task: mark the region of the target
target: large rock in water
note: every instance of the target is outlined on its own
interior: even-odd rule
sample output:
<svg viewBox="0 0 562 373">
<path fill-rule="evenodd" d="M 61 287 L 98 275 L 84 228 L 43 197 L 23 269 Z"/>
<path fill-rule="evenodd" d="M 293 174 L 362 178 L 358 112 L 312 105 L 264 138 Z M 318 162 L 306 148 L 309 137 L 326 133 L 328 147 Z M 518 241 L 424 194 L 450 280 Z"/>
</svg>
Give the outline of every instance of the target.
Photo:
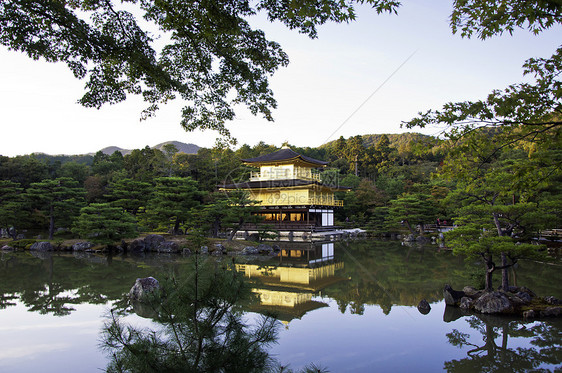
<svg viewBox="0 0 562 373">
<path fill-rule="evenodd" d="M 155 278 L 151 277 L 144 278 L 137 278 L 135 282 L 128 295 L 131 300 L 140 300 L 147 294 L 153 291 L 160 288 L 159 282 Z"/>
<path fill-rule="evenodd" d="M 446 305 L 453 306 L 457 306 L 459 305 L 461 300 L 465 295 L 466 294 L 462 291 L 457 291 L 453 290 L 451 286 L 447 284 L 444 288 L 443 293 L 444 298 Z"/>
<path fill-rule="evenodd" d="M 513 307 L 507 296 L 501 292 L 494 291 L 494 292 L 485 293 L 477 299 L 474 303 L 474 308 L 478 311 L 482 313 L 488 314 L 507 313 L 513 311 Z"/>
</svg>

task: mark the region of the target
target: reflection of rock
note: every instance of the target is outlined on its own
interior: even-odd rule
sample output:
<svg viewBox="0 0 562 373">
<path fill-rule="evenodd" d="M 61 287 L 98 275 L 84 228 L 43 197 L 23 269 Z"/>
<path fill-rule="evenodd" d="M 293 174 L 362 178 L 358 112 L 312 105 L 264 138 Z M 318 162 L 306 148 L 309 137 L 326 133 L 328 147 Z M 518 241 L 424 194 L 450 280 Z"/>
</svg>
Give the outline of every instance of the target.
<svg viewBox="0 0 562 373">
<path fill-rule="evenodd" d="M 447 284 L 444 288 L 443 293 L 444 298 L 446 305 L 454 306 L 458 306 L 459 305 L 462 298 L 466 294 L 462 291 L 457 291 L 453 290 L 451 286 Z"/>
<path fill-rule="evenodd" d="M 513 307 L 510 301 L 504 293 L 495 291 L 491 292 L 485 293 L 477 299 L 474 303 L 474 308 L 478 311 L 482 313 L 488 314 L 507 313 L 513 311 Z"/>
<path fill-rule="evenodd" d="M 52 252 L 48 251 L 42 251 L 32 250 L 34 251 L 30 251 L 31 255 L 39 259 L 43 260 L 47 260 L 51 258 L 52 258 Z"/>
<path fill-rule="evenodd" d="M 147 303 L 136 300 L 132 301 L 131 300 L 132 309 L 133 307 L 133 312 L 139 316 L 145 318 L 155 318 L 158 314 L 158 313 L 154 308 L 152 305 L 147 304 Z"/>
<path fill-rule="evenodd" d="M 460 318 L 469 314 L 467 311 L 462 309 L 458 307 L 450 306 L 447 305 L 445 308 L 443 317 L 443 321 L 448 323 L 456 320 Z"/>
<path fill-rule="evenodd" d="M 429 313 L 431 309 L 430 305 L 429 304 L 426 299 L 422 299 L 419 303 L 417 307 L 419 312 L 425 315 Z"/>
<path fill-rule="evenodd" d="M 16 250 L 12 247 L 8 245 L 3 245 L 5 246 L 2 246 L 0 250 L 5 251 L 14 251 Z"/>
<path fill-rule="evenodd" d="M 141 300 L 146 294 L 150 293 L 159 288 L 159 282 L 155 278 L 151 277 L 144 278 L 137 278 L 135 283 L 131 289 L 129 293 L 129 298 L 133 300 Z"/>
<path fill-rule="evenodd" d="M 558 317 L 562 315 L 562 307 L 547 307 L 547 308 L 541 311 L 540 314 L 541 317 Z"/>
</svg>

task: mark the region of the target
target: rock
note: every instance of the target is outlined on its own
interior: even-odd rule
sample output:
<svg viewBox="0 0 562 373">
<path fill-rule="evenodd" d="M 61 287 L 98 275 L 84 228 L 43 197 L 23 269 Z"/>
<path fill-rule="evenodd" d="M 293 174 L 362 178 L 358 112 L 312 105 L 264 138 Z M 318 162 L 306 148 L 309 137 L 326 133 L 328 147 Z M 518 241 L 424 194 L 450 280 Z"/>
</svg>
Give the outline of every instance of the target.
<svg viewBox="0 0 562 373">
<path fill-rule="evenodd" d="M 532 291 L 526 287 L 523 286 L 519 288 L 518 291 L 521 292 L 527 293 L 531 298 L 535 298 L 536 296 L 536 294 Z"/>
<path fill-rule="evenodd" d="M 463 289 L 463 293 L 464 291 L 465 295 L 473 299 L 477 298 L 480 294 L 481 296 L 482 291 L 478 290 L 475 288 L 471 286 L 465 286 Z"/>
<path fill-rule="evenodd" d="M 446 305 L 455 306 L 459 304 L 461 299 L 466 295 L 463 291 L 456 291 L 452 289 L 450 285 L 446 284 L 444 288 L 443 293 L 444 298 Z"/>
<path fill-rule="evenodd" d="M 547 307 L 547 308 L 541 311 L 540 314 L 541 317 L 558 317 L 562 315 L 562 307 Z"/>
<path fill-rule="evenodd" d="M 544 298 L 545 302 L 551 305 L 562 305 L 562 301 L 552 296 L 549 296 Z"/>
<path fill-rule="evenodd" d="M 16 240 L 20 240 L 25 239 L 25 235 L 23 234 L 19 234 L 16 236 Z"/>
<path fill-rule="evenodd" d="M 212 255 L 217 256 L 221 256 L 225 254 L 226 254 L 226 248 L 221 244 L 215 244 L 215 247 L 213 251 L 212 250 Z"/>
<path fill-rule="evenodd" d="M 415 235 L 411 234 L 407 235 L 406 234 L 403 238 L 403 241 L 406 242 L 414 242 L 416 240 Z"/>
<path fill-rule="evenodd" d="M 179 245 L 175 242 L 171 241 L 163 241 L 157 248 L 157 252 L 160 253 L 179 253 L 180 251 Z"/>
<path fill-rule="evenodd" d="M 222 244 L 219 243 L 214 245 L 215 246 L 213 251 L 212 254 L 212 255 L 219 256 L 226 254 L 227 250 Z"/>
<path fill-rule="evenodd" d="M 473 306 L 473 301 L 471 298 L 467 297 L 462 297 L 460 301 L 460 305 L 459 306 L 461 309 L 468 310 Z"/>
<path fill-rule="evenodd" d="M 270 254 L 272 251 L 273 253 L 273 248 L 271 246 L 264 244 L 259 244 L 257 247 L 259 254 Z"/>
<path fill-rule="evenodd" d="M 521 300 L 522 304 L 528 304 L 532 301 L 532 297 L 528 293 L 520 291 L 514 294 L 514 295 Z"/>
<path fill-rule="evenodd" d="M 490 314 L 507 313 L 512 311 L 513 307 L 511 303 L 505 294 L 501 292 L 494 291 L 494 292 L 485 293 L 477 299 L 474 303 L 474 308 L 481 313 Z"/>
<path fill-rule="evenodd" d="M 144 239 L 140 238 L 138 238 L 134 240 L 129 244 L 128 249 L 129 250 L 133 252 L 144 252 L 146 249 L 145 243 Z"/>
<path fill-rule="evenodd" d="M 419 312 L 425 315 L 429 313 L 431 309 L 430 305 L 429 304 L 426 299 L 422 299 L 419 303 L 417 307 Z"/>
<path fill-rule="evenodd" d="M 185 248 L 182 250 L 182 254 L 185 255 L 191 255 L 191 250 L 189 248 Z"/>
<path fill-rule="evenodd" d="M 75 251 L 83 251 L 91 248 L 95 245 L 93 243 L 89 242 L 78 242 L 72 245 L 72 250 Z"/>
<path fill-rule="evenodd" d="M 30 250 L 35 251 L 53 251 L 53 248 L 50 242 L 43 241 L 41 242 L 37 242 L 31 245 Z"/>
<path fill-rule="evenodd" d="M 536 317 L 536 314 L 534 310 L 523 311 L 523 317 L 526 319 L 531 319 Z"/>
<path fill-rule="evenodd" d="M 140 300 L 149 293 L 150 293 L 160 288 L 159 282 L 155 278 L 151 277 L 147 277 L 145 278 L 137 278 L 135 282 L 128 295 L 131 300 Z"/>
<path fill-rule="evenodd" d="M 150 251 L 157 251 L 158 247 L 165 241 L 165 239 L 162 235 L 150 234 L 151 235 L 147 235 L 144 239 L 145 246 L 145 250 Z"/>
<path fill-rule="evenodd" d="M 2 246 L 0 250 L 5 251 L 14 251 L 16 250 L 12 247 L 8 245 L 3 245 L 5 246 Z"/>
<path fill-rule="evenodd" d="M 200 251 L 201 254 L 209 254 L 209 250 L 207 246 L 201 246 Z"/>
<path fill-rule="evenodd" d="M 246 246 L 240 253 L 243 255 L 258 255 L 259 253 L 259 251 L 257 247 L 250 246 Z"/>
</svg>

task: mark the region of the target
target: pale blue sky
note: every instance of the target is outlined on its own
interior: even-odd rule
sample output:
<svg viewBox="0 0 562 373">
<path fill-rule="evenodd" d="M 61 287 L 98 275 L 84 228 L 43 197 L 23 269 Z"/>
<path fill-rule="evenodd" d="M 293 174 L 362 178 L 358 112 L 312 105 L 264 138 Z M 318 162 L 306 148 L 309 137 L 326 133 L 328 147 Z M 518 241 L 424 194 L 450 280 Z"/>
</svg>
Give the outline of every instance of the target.
<svg viewBox="0 0 562 373">
<path fill-rule="evenodd" d="M 227 125 L 240 144 L 247 143 L 253 145 L 262 140 L 279 146 L 285 141 L 298 146 L 318 146 L 329 140 L 361 134 L 406 132 L 399 124 L 415 116 L 417 112 L 439 107 L 445 102 L 484 98 L 489 92 L 523 80 L 521 65 L 528 57 L 549 57 L 560 43 L 561 28 L 552 29 L 536 37 L 524 30 L 487 40 L 465 39 L 451 33 L 448 20 L 452 1 L 433 0 L 429 1 L 404 1 L 398 15 L 377 15 L 365 6 L 358 10 L 358 21 L 348 24 L 332 24 L 319 27 L 319 38 L 314 40 L 256 17 L 255 24 L 265 30 L 268 37 L 280 43 L 291 59 L 291 65 L 278 71 L 270 81 L 278 102 L 274 124 L 253 116 L 241 107 L 237 119 Z M 184 132 L 179 125 L 180 101 L 162 108 L 155 118 L 140 122 L 139 117 L 144 104 L 139 98 L 131 97 L 126 102 L 99 110 L 83 108 L 75 102 L 82 95 L 84 82 L 75 79 L 64 65 L 33 61 L 22 55 L 0 47 L 0 102 L 2 143 L 0 147 L 0 154 L 10 156 L 40 152 L 51 154 L 72 154 L 94 152 L 104 147 L 113 145 L 125 148 L 138 148 L 174 140 L 210 147 L 215 143 L 215 132 Z M 428 134 L 438 134 L 439 128 L 419 131 Z M 377 91 L 355 114 L 351 116 L 375 91 Z"/>
</svg>

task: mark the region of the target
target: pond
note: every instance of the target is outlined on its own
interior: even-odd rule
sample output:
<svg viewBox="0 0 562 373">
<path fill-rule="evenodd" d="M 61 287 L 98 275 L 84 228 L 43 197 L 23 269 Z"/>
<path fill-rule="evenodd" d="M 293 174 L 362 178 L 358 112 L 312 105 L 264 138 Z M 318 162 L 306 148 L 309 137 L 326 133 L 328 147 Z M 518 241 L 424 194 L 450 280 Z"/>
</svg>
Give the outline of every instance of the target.
<svg viewBox="0 0 562 373">
<path fill-rule="evenodd" d="M 335 372 L 406 371 L 451 371 L 455 372 L 557 370 L 562 362 L 562 321 L 554 319 L 528 322 L 519 319 L 478 315 L 462 315 L 459 310 L 446 308 L 441 295 L 444 283 L 459 288 L 476 282 L 479 267 L 434 246 L 404 246 L 397 242 L 364 240 L 358 241 L 315 244 L 283 244 L 280 257 L 235 257 L 235 268 L 246 277 L 260 301 L 244 308 L 249 318 L 268 311 L 274 312 L 282 323 L 277 341 L 268 352 L 284 366 L 297 370 L 311 363 Z M 93 372 L 103 370 L 109 362 L 100 347 L 100 332 L 108 312 L 129 290 L 137 277 L 160 276 L 187 271 L 193 258 L 167 255 L 121 256 L 107 257 L 81 253 L 58 253 L 34 255 L 29 252 L 3 252 L 0 263 L 0 372 Z M 533 289 L 538 295 L 562 298 L 562 274 L 560 261 L 549 264 L 523 261 L 510 273 L 512 282 Z M 148 326 L 148 320 L 132 313 L 124 319 L 133 325 Z M 421 314 L 415 306 L 424 298 L 432 307 L 428 314 Z"/>
</svg>

